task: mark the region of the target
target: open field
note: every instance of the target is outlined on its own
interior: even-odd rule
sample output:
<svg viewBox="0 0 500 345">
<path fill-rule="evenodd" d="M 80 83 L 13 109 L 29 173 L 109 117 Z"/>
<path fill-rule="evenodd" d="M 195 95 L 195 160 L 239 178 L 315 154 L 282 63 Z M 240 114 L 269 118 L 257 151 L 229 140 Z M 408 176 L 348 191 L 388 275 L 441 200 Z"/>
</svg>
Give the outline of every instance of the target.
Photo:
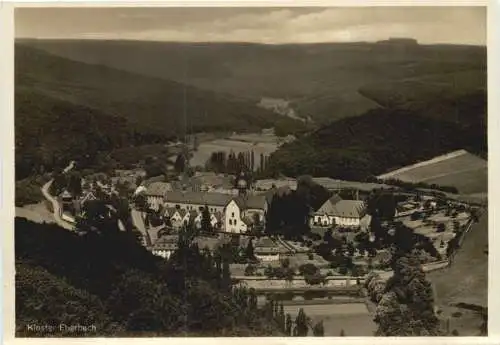
<svg viewBox="0 0 500 345">
<path fill-rule="evenodd" d="M 200 144 L 197 151 L 193 152 L 193 156 L 190 161 L 191 165 L 196 166 L 204 166 L 207 161 L 213 152 L 222 151 L 226 152 L 228 155 L 231 150 L 237 154 L 240 152 L 254 151 L 255 159 L 255 166 L 257 169 L 260 165 L 260 155 L 268 156 L 278 148 L 278 137 L 271 138 L 267 135 L 252 134 L 254 135 L 242 137 L 231 137 L 227 139 L 216 139 L 211 141 L 207 141 Z"/>
<path fill-rule="evenodd" d="M 376 326 L 364 303 L 345 303 L 347 304 L 323 305 L 319 304 L 315 305 L 314 304 L 298 306 L 284 306 L 285 313 L 290 313 L 293 319 L 297 314 L 300 308 L 303 308 L 306 315 L 312 319 L 313 323 L 323 320 L 325 332 L 325 336 L 339 336 L 342 329 L 344 330 L 346 336 L 373 336 L 373 332 L 376 330 Z"/>
<path fill-rule="evenodd" d="M 482 192 L 487 193 L 488 189 L 488 172 L 487 167 L 470 170 L 466 170 L 462 171 L 452 172 L 444 176 L 437 177 L 425 180 L 426 183 L 447 186 L 454 186 L 458 189 L 461 194 L 477 194 Z"/>
<path fill-rule="evenodd" d="M 422 162 L 384 174 L 379 176 L 379 178 L 393 178 L 409 182 L 424 182 L 428 184 L 434 184 L 446 186 L 455 186 L 461 194 L 468 194 L 486 192 L 488 184 L 487 173 L 487 161 L 480 158 L 465 151 L 461 150 L 445 156 L 436 157 L 430 160 Z"/>
</svg>

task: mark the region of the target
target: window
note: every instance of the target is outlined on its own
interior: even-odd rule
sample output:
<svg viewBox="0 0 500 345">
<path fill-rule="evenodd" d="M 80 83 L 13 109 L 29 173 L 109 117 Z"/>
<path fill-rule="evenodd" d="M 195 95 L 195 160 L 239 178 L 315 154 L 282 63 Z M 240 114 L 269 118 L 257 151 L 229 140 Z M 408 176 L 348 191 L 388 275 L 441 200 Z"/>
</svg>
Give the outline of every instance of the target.
<svg viewBox="0 0 500 345">
<path fill-rule="evenodd" d="M 234 219 L 234 212 L 232 212 L 232 216 Z"/>
<path fill-rule="evenodd" d="M 232 220 L 230 218 L 229 223 L 229 225 L 232 225 Z"/>
</svg>

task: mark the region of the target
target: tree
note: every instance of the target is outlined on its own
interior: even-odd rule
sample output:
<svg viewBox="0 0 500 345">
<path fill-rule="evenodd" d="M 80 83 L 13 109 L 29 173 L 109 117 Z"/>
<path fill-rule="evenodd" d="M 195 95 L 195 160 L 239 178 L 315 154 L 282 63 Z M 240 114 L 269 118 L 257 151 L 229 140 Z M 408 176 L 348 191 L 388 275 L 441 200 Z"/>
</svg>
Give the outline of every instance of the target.
<svg viewBox="0 0 500 345">
<path fill-rule="evenodd" d="M 213 231 L 213 227 L 211 221 L 211 219 L 208 207 L 206 204 L 205 207 L 203 209 L 201 219 L 201 230 L 206 233 L 212 233 Z"/>
<path fill-rule="evenodd" d="M 104 201 L 98 199 L 96 200 L 90 200 L 85 203 L 82 208 L 82 216 L 78 217 L 76 228 L 78 232 L 85 233 L 110 234 L 119 232 L 117 215 L 112 213 Z"/>
<path fill-rule="evenodd" d="M 307 317 L 303 309 L 304 308 L 300 308 L 295 322 L 297 330 L 297 335 L 302 337 L 307 336 L 309 330 Z"/>
<path fill-rule="evenodd" d="M 299 265 L 299 270 L 300 274 L 304 275 L 312 275 L 316 274 L 319 270 L 314 264 L 308 263 L 300 266 Z"/>
<path fill-rule="evenodd" d="M 134 204 L 137 209 L 142 212 L 146 212 L 148 207 L 147 198 L 145 194 L 143 193 L 138 193 L 134 198 Z"/>
<path fill-rule="evenodd" d="M 68 187 L 67 185 L 68 190 L 72 195 L 75 198 L 82 194 L 82 178 L 79 172 L 73 171 L 69 173 L 68 182 Z"/>
<path fill-rule="evenodd" d="M 254 248 L 253 243 L 253 239 L 249 238 L 251 239 L 249 240 L 247 246 L 245 250 L 245 257 L 249 260 L 255 260 Z"/>
<path fill-rule="evenodd" d="M 253 265 L 250 264 L 246 266 L 244 274 L 246 276 L 250 276 L 254 275 L 256 271 L 256 267 Z"/>
<path fill-rule="evenodd" d="M 286 321 L 285 334 L 289 336 L 292 336 L 292 330 L 293 322 L 290 314 L 286 314 Z"/>
<path fill-rule="evenodd" d="M 185 156 L 181 153 L 179 153 L 174 164 L 174 168 L 177 173 L 181 173 L 185 171 L 186 165 L 186 160 Z"/>
<path fill-rule="evenodd" d="M 281 302 L 279 307 L 279 311 L 278 318 L 280 327 L 283 332 L 287 331 L 286 330 L 286 317 L 284 311 L 284 307 L 283 302 Z"/>
<path fill-rule="evenodd" d="M 314 325 L 313 330 L 313 335 L 316 336 L 324 336 L 324 330 L 323 321 L 320 321 Z"/>
<path fill-rule="evenodd" d="M 344 337 L 345 336 L 345 332 L 344 329 L 341 329 L 340 334 L 341 337 Z"/>
<path fill-rule="evenodd" d="M 438 331 L 438 320 L 434 313 L 434 303 L 431 283 L 425 277 L 425 273 L 422 271 L 418 257 L 412 250 L 408 250 L 397 248 L 392 264 L 394 275 L 387 282 L 383 293 L 377 307 L 375 320 L 378 325 L 377 334 L 387 336 L 412 336 L 437 335 Z"/>
</svg>

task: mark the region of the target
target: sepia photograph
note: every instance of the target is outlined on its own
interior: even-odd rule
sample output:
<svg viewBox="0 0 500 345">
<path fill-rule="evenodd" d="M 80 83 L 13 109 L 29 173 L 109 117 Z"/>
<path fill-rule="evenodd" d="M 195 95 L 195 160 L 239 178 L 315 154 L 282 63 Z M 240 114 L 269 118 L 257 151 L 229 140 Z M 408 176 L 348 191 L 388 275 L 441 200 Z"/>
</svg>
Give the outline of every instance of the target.
<svg viewBox="0 0 500 345">
<path fill-rule="evenodd" d="M 15 338 L 146 337 L 460 337 L 488 336 L 488 227 L 487 6 L 282 7 L 84 7 L 16 7 L 14 13 L 15 218 L 14 223 L 15 289 Z"/>
</svg>

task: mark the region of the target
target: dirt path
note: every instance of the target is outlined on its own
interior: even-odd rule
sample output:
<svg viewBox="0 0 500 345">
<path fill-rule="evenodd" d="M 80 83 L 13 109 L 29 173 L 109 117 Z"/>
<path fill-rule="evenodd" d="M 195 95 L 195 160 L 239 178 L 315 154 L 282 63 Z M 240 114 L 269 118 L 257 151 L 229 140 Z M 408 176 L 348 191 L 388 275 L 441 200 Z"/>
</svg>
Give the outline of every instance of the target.
<svg viewBox="0 0 500 345">
<path fill-rule="evenodd" d="M 51 195 L 50 196 L 49 190 L 54 180 L 52 179 L 42 186 L 41 190 L 45 198 L 52 204 L 53 208 L 53 216 L 56 223 L 63 228 L 69 230 L 74 230 L 73 225 L 63 220 L 60 216 L 60 206 L 57 200 Z M 74 168 L 75 163 L 73 160 L 63 171 L 63 173 L 67 173 L 69 171 Z"/>
</svg>

